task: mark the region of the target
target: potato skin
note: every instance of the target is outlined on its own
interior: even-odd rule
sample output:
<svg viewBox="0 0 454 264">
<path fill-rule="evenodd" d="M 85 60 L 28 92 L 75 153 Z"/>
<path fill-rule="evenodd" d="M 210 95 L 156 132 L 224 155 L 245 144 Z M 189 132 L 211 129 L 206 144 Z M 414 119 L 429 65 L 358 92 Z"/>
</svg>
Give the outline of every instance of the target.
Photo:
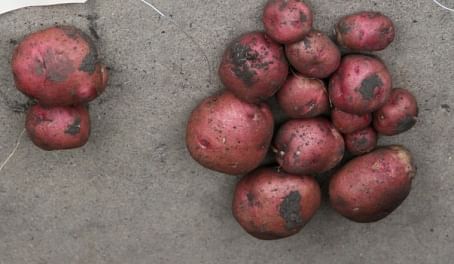
<svg viewBox="0 0 454 264">
<path fill-rule="evenodd" d="M 331 113 L 331 118 L 332 122 L 338 131 L 344 134 L 349 134 L 367 127 L 372 123 L 372 114 L 370 113 L 362 115 L 357 115 L 344 112 L 336 108 L 335 107 Z"/>
<path fill-rule="evenodd" d="M 376 148 L 378 139 L 377 134 L 373 128 L 367 126 L 367 128 L 348 134 L 344 135 L 344 139 L 347 151 L 356 156 L 364 154 L 370 152 Z"/>
<path fill-rule="evenodd" d="M 228 174 L 237 175 L 245 174 L 257 168 L 265 157 L 270 145 L 273 135 L 274 123 L 272 114 L 269 106 L 265 103 L 258 105 L 249 104 L 238 99 L 231 92 L 227 91 L 221 94 L 209 97 L 202 101 L 195 109 L 192 113 L 188 123 L 186 137 L 187 147 L 192 157 L 203 166 L 209 169 Z"/>
<path fill-rule="evenodd" d="M 392 82 L 391 76 L 387 68 L 381 60 L 370 56 L 362 55 L 348 55 L 343 58 L 341 65 L 338 70 L 332 77 L 330 81 L 329 92 L 330 98 L 335 107 L 345 112 L 361 115 L 373 112 L 377 110 L 385 104 L 389 97 L 391 92 Z"/>
<path fill-rule="evenodd" d="M 343 17 L 336 25 L 335 30 L 337 41 L 340 45 L 355 51 L 379 51 L 384 49 L 392 43 L 395 37 L 395 28 L 391 19 L 383 14 L 376 12 L 364 11 Z"/>
<path fill-rule="evenodd" d="M 52 106 L 65 106 L 83 104 L 94 99 L 104 91 L 107 85 L 108 77 L 108 71 L 106 67 L 99 63 L 96 47 L 88 36 L 77 28 L 66 26 L 52 27 L 29 35 L 16 47 L 12 60 L 12 67 L 17 88 L 24 94 L 37 100 L 41 105 Z"/>
<path fill-rule="evenodd" d="M 219 69 L 219 75 L 222 82 L 226 88 L 234 93 L 239 98 L 250 103 L 258 103 L 271 97 L 275 94 L 285 81 L 287 77 L 289 68 L 284 52 L 283 47 L 271 39 L 262 32 L 251 32 L 243 35 L 233 41 L 226 50 L 223 56 Z"/>
<path fill-rule="evenodd" d="M 320 188 L 315 179 L 309 176 L 299 176 L 286 173 L 275 168 L 261 168 L 244 177 L 238 183 L 235 190 L 232 206 L 232 212 L 235 218 L 242 227 L 250 234 L 258 239 L 267 240 L 281 239 L 298 233 L 313 216 L 320 206 L 321 200 L 321 195 Z"/>
<path fill-rule="evenodd" d="M 284 124 L 279 130 L 274 141 L 273 146 L 278 163 L 285 171 L 289 173 L 305 175 L 325 172 L 335 167 L 343 158 L 345 148 L 344 141 L 342 136 L 327 119 L 319 117 L 320 118 L 291 120 Z"/>
<path fill-rule="evenodd" d="M 416 169 L 412 162 L 412 157 L 408 150 L 401 146 L 391 146 L 378 149 L 368 154 L 356 158 L 348 163 L 335 174 L 331 180 L 329 190 L 331 206 L 339 213 L 352 221 L 364 223 L 374 222 L 383 219 L 391 213 L 405 200 L 409 193 L 411 188 L 411 183 L 416 173 Z"/>
<path fill-rule="evenodd" d="M 90 133 L 90 120 L 88 111 L 85 106 L 65 107 L 52 107 L 48 108 L 37 105 L 33 105 L 28 111 L 26 119 L 26 130 L 30 138 L 35 145 L 44 150 L 50 151 L 55 150 L 63 150 L 81 147 L 87 143 Z"/>
<path fill-rule="evenodd" d="M 329 112 L 330 106 L 327 90 L 324 83 L 320 79 L 309 78 L 296 74 L 291 74 L 286 82 L 276 95 L 277 100 L 280 106 L 287 115 L 292 118 L 312 118 L 320 115 Z"/>
<path fill-rule="evenodd" d="M 387 103 L 374 114 L 374 128 L 381 134 L 391 136 L 399 134 L 409 130 L 417 123 L 418 107 L 416 99 L 410 91 L 401 88 L 397 88 L 392 90 L 391 96 Z"/>
<path fill-rule="evenodd" d="M 263 22 L 267 35 L 269 36 L 277 42 L 284 44 L 290 44 L 301 40 L 311 31 L 313 22 L 313 14 L 311 9 L 305 2 L 298 0 L 269 0 L 264 10 L 263 17 Z"/>
<path fill-rule="evenodd" d="M 341 59 L 341 53 L 333 41 L 326 35 L 318 31 L 311 31 L 303 40 L 286 46 L 286 55 L 291 65 L 304 76 L 314 78 L 323 79 L 331 75 L 339 66 Z"/>
</svg>

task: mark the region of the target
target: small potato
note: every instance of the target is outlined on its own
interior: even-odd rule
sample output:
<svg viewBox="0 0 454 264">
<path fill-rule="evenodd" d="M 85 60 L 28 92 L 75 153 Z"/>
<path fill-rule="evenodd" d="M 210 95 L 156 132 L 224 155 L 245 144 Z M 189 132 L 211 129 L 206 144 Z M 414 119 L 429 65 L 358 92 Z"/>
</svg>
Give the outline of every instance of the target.
<svg viewBox="0 0 454 264">
<path fill-rule="evenodd" d="M 321 80 L 317 79 L 309 78 L 296 74 L 292 74 L 281 89 L 280 89 L 276 95 L 277 100 L 280 106 L 288 116 L 295 119 L 300 118 L 312 118 L 329 112 L 330 106 L 328 95 L 325 85 Z"/>
<path fill-rule="evenodd" d="M 274 168 L 261 168 L 244 177 L 236 186 L 232 207 L 232 211 L 235 218 L 238 222 L 248 233 L 257 238 L 265 240 L 270 240 L 284 238 L 298 233 L 313 216 L 319 207 L 321 202 L 321 195 L 320 188 L 315 179 L 309 176 L 299 176 L 285 173 Z"/>
<path fill-rule="evenodd" d="M 384 49 L 392 43 L 395 37 L 395 28 L 391 19 L 383 14 L 376 12 L 369 12 L 365 11 L 343 17 L 336 25 L 335 29 L 337 40 L 340 45 L 355 51 L 379 51 Z"/>
<path fill-rule="evenodd" d="M 342 136 L 326 118 L 315 118 L 306 120 L 302 119 L 287 121 L 279 130 L 273 144 L 277 159 L 283 170 L 289 173 L 305 175 L 325 172 L 335 167 L 343 158 L 345 148 L 344 141 Z"/>
<path fill-rule="evenodd" d="M 222 82 L 226 88 L 232 92 L 239 98 L 250 103 L 259 103 L 273 96 L 284 83 L 287 77 L 289 69 L 288 63 L 285 57 L 284 51 L 282 46 L 272 40 L 262 32 L 251 32 L 243 35 L 232 42 L 224 53 L 219 70 L 219 75 Z"/>
<path fill-rule="evenodd" d="M 12 67 L 17 88 L 26 95 L 37 100 L 41 105 L 50 106 L 68 106 L 86 103 L 93 100 L 105 90 L 108 79 L 108 72 L 106 67 L 99 62 L 97 50 L 93 42 L 85 33 L 74 27 L 65 26 L 63 27 L 52 27 L 29 35 L 16 47 L 12 61 Z"/>
<path fill-rule="evenodd" d="M 87 143 L 90 132 L 90 121 L 89 114 L 85 106 L 67 107 L 52 107 L 48 108 L 38 105 L 34 105 L 28 111 L 26 119 L 26 130 L 31 139 L 34 144 L 42 149 L 46 151 L 71 149 L 81 147 Z"/>
<path fill-rule="evenodd" d="M 347 113 L 335 108 L 331 114 L 331 118 L 332 122 L 338 131 L 344 134 L 349 134 L 367 127 L 371 124 L 372 120 L 372 114 L 370 113 L 362 115 L 358 115 Z"/>
<path fill-rule="evenodd" d="M 263 17 L 263 23 L 268 35 L 277 42 L 284 44 L 290 44 L 301 40 L 311 31 L 313 22 L 313 13 L 309 6 L 301 0 L 269 0 L 264 10 Z"/>
<path fill-rule="evenodd" d="M 368 128 L 360 130 L 344 136 L 344 140 L 346 145 L 346 150 L 353 155 L 357 156 L 365 154 L 375 149 L 377 145 L 377 134 L 373 128 L 369 127 Z"/>
<path fill-rule="evenodd" d="M 331 75 L 339 66 L 341 59 L 341 53 L 333 41 L 326 35 L 318 31 L 312 31 L 301 41 L 287 45 L 286 50 L 287 58 L 293 67 L 304 76 L 314 78 L 323 79 Z"/>
<path fill-rule="evenodd" d="M 417 123 L 418 107 L 416 99 L 411 92 L 405 89 L 397 88 L 392 90 L 391 96 L 387 103 L 374 114 L 374 126 L 378 133 L 389 136 L 391 136 L 399 134 L 409 130 Z"/>
<path fill-rule="evenodd" d="M 206 98 L 192 113 L 188 123 L 187 129 L 186 140 L 188 149 L 192 157 L 203 166 L 209 169 L 228 174 L 237 175 L 245 174 L 257 168 L 264 159 L 268 151 L 273 135 L 274 123 L 272 114 L 269 106 L 265 103 L 257 105 L 249 104 L 238 99 L 231 92 L 227 91 L 224 93 Z"/>
<path fill-rule="evenodd" d="M 412 162 L 411 154 L 404 147 L 398 146 L 391 146 L 378 149 L 368 154 L 356 158 L 348 163 L 334 175 L 331 180 L 329 188 L 330 200 L 332 207 L 339 213 L 350 220 L 363 223 L 374 222 L 383 219 L 395 210 L 406 198 L 410 192 L 412 180 L 416 174 L 416 169 Z"/>
<path fill-rule="evenodd" d="M 340 67 L 330 80 L 329 93 L 331 101 L 337 109 L 353 114 L 361 115 L 373 112 L 379 109 L 385 104 L 389 97 L 391 92 L 392 82 L 391 76 L 388 70 L 382 61 L 374 57 L 362 55 L 346 55 L 343 59 Z"/>
</svg>

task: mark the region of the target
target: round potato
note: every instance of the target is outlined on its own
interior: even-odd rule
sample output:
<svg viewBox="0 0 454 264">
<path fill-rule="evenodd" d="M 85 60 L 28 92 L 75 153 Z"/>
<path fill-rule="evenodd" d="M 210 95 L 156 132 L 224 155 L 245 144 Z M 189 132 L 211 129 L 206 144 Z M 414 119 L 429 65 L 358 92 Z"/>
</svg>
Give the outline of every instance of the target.
<svg viewBox="0 0 454 264">
<path fill-rule="evenodd" d="M 320 188 L 315 179 L 309 176 L 299 176 L 285 173 L 275 168 L 261 168 L 245 176 L 236 186 L 232 207 L 233 215 L 238 222 L 248 233 L 257 238 L 267 240 L 284 238 L 298 233 L 316 212 L 320 205 L 321 201 L 321 195 Z"/>
<path fill-rule="evenodd" d="M 224 93 L 206 98 L 192 113 L 188 123 L 186 137 L 187 146 L 190 153 L 193 158 L 202 165 L 210 169 L 228 174 L 239 175 L 247 173 L 258 167 L 265 157 L 268 151 L 273 134 L 274 123 L 272 114 L 269 106 L 265 103 L 257 105 L 247 103 L 237 98 L 230 92 L 226 91 Z"/>
<path fill-rule="evenodd" d="M 346 55 L 343 59 L 340 67 L 330 80 L 329 93 L 331 101 L 334 105 L 338 109 L 351 114 L 361 115 L 374 112 L 383 106 L 389 98 L 391 92 L 392 82 L 391 76 L 384 63 L 380 60 L 371 56 L 359 55 Z"/>
<path fill-rule="evenodd" d="M 262 32 L 251 32 L 243 35 L 233 41 L 226 50 L 222 59 L 219 69 L 219 75 L 222 82 L 226 88 L 232 92 L 239 98 L 250 103 L 259 103 L 273 96 L 283 84 L 287 78 L 289 67 L 282 46 L 275 42 Z"/>
<path fill-rule="evenodd" d="M 287 121 L 279 130 L 273 144 L 273 149 L 276 154 L 278 163 L 282 166 L 283 170 L 289 173 L 305 175 L 325 172 L 335 167 L 343 158 L 345 148 L 344 141 L 342 136 L 326 118 L 314 118 L 306 120 L 302 119 Z"/>
</svg>

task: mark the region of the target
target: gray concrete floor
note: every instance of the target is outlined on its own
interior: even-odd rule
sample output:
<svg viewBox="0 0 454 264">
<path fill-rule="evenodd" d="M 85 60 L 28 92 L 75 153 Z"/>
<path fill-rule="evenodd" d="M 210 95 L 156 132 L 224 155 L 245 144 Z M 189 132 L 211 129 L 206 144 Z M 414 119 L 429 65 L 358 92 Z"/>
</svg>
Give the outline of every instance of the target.
<svg viewBox="0 0 454 264">
<path fill-rule="evenodd" d="M 403 1 L 356 1 L 352 0 L 310 1 L 316 13 L 316 27 L 328 33 L 339 16 L 365 9 L 381 10 L 394 19 L 398 28 L 397 40 L 389 49 L 380 53 L 393 73 L 395 86 L 408 87 L 417 94 L 421 107 L 420 121 L 416 128 L 404 135 L 380 140 L 382 144 L 397 143 L 406 145 L 414 154 L 419 170 L 412 193 L 406 202 L 388 218 L 376 224 L 355 224 L 340 217 L 325 204 L 301 234 L 285 240 L 266 242 L 256 240 L 246 234 L 231 216 L 230 209 L 233 188 L 237 179 L 206 170 L 190 159 L 184 144 L 185 124 L 191 110 L 203 98 L 221 89 L 215 71 L 225 45 L 240 33 L 261 28 L 260 17 L 264 0 L 153 0 L 155 4 L 172 17 L 200 46 L 209 58 L 213 75 L 212 85 L 208 84 L 208 68 L 200 50 L 176 27 L 136 0 L 91 1 L 87 4 L 25 9 L 0 16 L 0 91 L 0 161 L 7 157 L 24 125 L 24 115 L 11 112 L 8 105 L 27 100 L 14 88 L 9 61 L 16 41 L 29 32 L 54 24 L 74 24 L 88 32 L 91 26 L 99 35 L 98 45 L 104 59 L 112 68 L 110 87 L 105 94 L 90 106 L 93 130 L 89 144 L 79 150 L 49 153 L 38 150 L 25 136 L 14 157 L 0 174 L 0 263 L 110 263 L 348 263 L 452 263 L 454 256 L 454 144 L 452 139 L 454 104 L 454 14 L 441 9 L 429 0 Z"/>
</svg>

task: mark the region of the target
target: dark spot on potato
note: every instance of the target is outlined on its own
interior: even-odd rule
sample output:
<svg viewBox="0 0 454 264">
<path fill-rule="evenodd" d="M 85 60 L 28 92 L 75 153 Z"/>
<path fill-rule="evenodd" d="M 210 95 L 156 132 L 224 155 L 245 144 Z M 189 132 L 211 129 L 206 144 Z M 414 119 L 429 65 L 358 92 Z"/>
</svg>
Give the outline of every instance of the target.
<svg viewBox="0 0 454 264">
<path fill-rule="evenodd" d="M 253 194 L 249 192 L 247 194 L 247 198 L 249 207 L 253 207 L 254 206 L 255 198 L 254 194 Z"/>
<path fill-rule="evenodd" d="M 258 57 L 258 53 L 254 51 L 248 46 L 244 45 L 237 41 L 231 46 L 230 51 L 230 58 L 232 62 L 233 66 L 233 71 L 237 77 L 241 79 L 247 86 L 252 86 L 255 82 L 254 77 L 258 74 L 252 70 L 248 64 L 248 62 L 255 61 Z"/>
<path fill-rule="evenodd" d="M 303 43 L 305 47 L 305 49 L 310 49 L 312 47 L 310 38 L 307 37 L 303 39 Z"/>
<path fill-rule="evenodd" d="M 396 128 L 396 132 L 399 133 L 401 133 L 406 131 L 410 129 L 416 124 L 417 120 L 412 116 L 408 115 L 399 122 Z"/>
<path fill-rule="evenodd" d="M 74 27 L 70 26 L 60 26 L 57 28 L 60 28 L 65 34 L 67 36 L 72 39 L 73 39 L 77 40 L 79 37 L 81 33 L 82 32 L 78 29 Z"/>
<path fill-rule="evenodd" d="M 55 54 L 54 50 L 48 49 L 44 55 L 42 64 L 43 68 L 46 73 L 46 79 L 52 81 L 56 82 L 60 82 L 65 81 L 74 70 L 73 62 L 68 58 L 66 54 L 58 54 L 60 55 Z"/>
<path fill-rule="evenodd" d="M 45 70 L 44 71 L 44 66 L 41 61 L 37 60 L 36 59 L 33 67 L 33 71 L 36 75 L 40 76 L 44 74 Z"/>
<path fill-rule="evenodd" d="M 69 134 L 74 136 L 80 133 L 80 127 L 81 121 L 79 117 L 75 119 L 73 123 L 69 125 L 65 131 L 65 134 Z"/>
<path fill-rule="evenodd" d="M 342 34 L 346 34 L 350 32 L 352 28 L 351 27 L 347 22 L 343 20 L 344 21 L 339 22 L 338 25 L 338 32 Z"/>
<path fill-rule="evenodd" d="M 340 196 L 336 196 L 333 200 L 335 207 L 343 208 L 347 208 L 349 205 L 349 204 L 344 198 Z"/>
<path fill-rule="evenodd" d="M 283 201 L 280 205 L 279 212 L 281 217 L 285 220 L 287 229 L 290 230 L 301 227 L 304 223 L 301 214 L 301 204 L 300 206 L 301 198 L 301 194 L 297 191 L 293 191 L 285 197 Z"/>
<path fill-rule="evenodd" d="M 96 48 L 91 45 L 90 46 L 90 50 L 83 60 L 79 67 L 80 72 L 81 71 L 88 72 L 89 74 L 93 74 L 94 73 L 96 69 L 96 65 L 98 64 L 98 53 L 96 52 Z"/>
<path fill-rule="evenodd" d="M 358 148 L 366 147 L 368 145 L 368 141 L 366 137 L 361 137 L 360 139 L 356 141 L 356 144 Z"/>
<path fill-rule="evenodd" d="M 308 20 L 306 14 L 302 11 L 300 11 L 300 19 L 301 23 L 304 23 Z"/>
<path fill-rule="evenodd" d="M 287 6 L 288 2 L 289 1 L 282 1 L 279 6 L 279 11 L 284 11 Z"/>
<path fill-rule="evenodd" d="M 374 75 L 370 76 L 362 81 L 361 86 L 359 89 L 359 91 L 364 99 L 366 100 L 370 100 L 374 98 L 375 94 L 375 89 L 380 88 L 383 84 L 382 80 L 380 78 L 377 74 L 372 74 Z"/>
</svg>

